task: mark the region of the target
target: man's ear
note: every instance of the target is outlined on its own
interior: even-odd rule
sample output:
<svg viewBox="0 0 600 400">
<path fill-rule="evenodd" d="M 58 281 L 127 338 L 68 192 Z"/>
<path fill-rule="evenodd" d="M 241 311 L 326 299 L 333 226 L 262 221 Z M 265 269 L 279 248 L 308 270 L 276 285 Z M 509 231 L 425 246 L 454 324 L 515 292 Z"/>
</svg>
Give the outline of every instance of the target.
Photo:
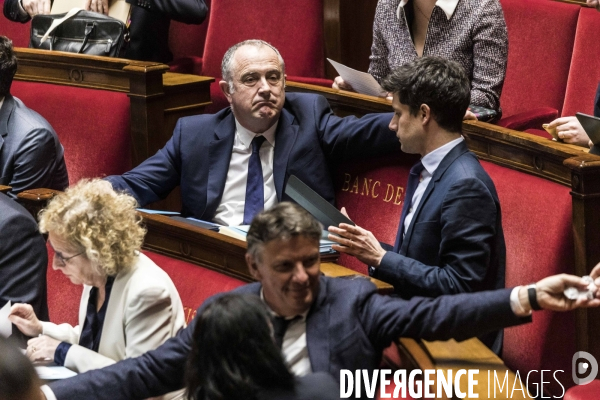
<svg viewBox="0 0 600 400">
<path fill-rule="evenodd" d="M 420 108 L 419 109 L 418 115 L 421 116 L 423 125 L 424 125 L 428 124 L 431 120 L 432 116 L 430 107 L 426 104 L 421 104 Z"/>
<path fill-rule="evenodd" d="M 231 102 L 231 94 L 229 88 L 229 84 L 225 80 L 221 80 L 219 83 L 219 86 L 222 91 L 229 102 L 230 104 Z"/>
<path fill-rule="evenodd" d="M 259 271 L 257 266 L 255 257 L 248 253 L 246 253 L 245 256 L 246 263 L 248 267 L 249 271 L 251 275 L 255 280 L 260 281 L 261 275 Z"/>
</svg>

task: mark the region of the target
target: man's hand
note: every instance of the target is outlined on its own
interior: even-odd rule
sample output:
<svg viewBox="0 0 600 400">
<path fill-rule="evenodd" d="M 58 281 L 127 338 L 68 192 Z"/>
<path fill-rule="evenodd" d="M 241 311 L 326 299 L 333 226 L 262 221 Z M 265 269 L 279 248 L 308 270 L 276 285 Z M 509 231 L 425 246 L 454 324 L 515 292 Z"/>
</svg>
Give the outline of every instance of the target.
<svg viewBox="0 0 600 400">
<path fill-rule="evenodd" d="M 108 0 L 86 0 L 86 3 L 84 9 L 87 10 L 107 15 L 109 10 Z"/>
<path fill-rule="evenodd" d="M 28 13 L 30 17 L 34 17 L 35 15 L 42 14 L 50 14 L 51 4 L 51 0 L 22 0 L 21 4 L 24 10 Z"/>
<path fill-rule="evenodd" d="M 600 1 L 598 0 L 586 0 L 586 2 L 588 6 L 596 8 L 599 12 L 600 10 Z"/>
<path fill-rule="evenodd" d="M 582 278 L 571 275 L 561 274 L 545 278 L 536 283 L 537 299 L 538 303 L 543 309 L 555 311 L 567 311 L 584 307 L 596 307 L 600 306 L 600 289 L 596 286 L 593 294 L 594 298 L 590 300 L 586 296 L 581 296 L 575 300 L 568 299 L 564 294 L 564 290 L 569 287 L 574 287 L 583 291 L 587 290 L 588 284 Z M 524 286 L 519 289 L 519 299 L 521 304 L 525 310 L 531 309 L 528 298 L 527 291 L 527 287 Z"/>
<path fill-rule="evenodd" d="M 26 355 L 33 361 L 49 359 L 54 359 L 54 356 L 56 349 L 61 342 L 57 340 L 45 335 L 31 339 L 27 343 L 28 345 Z"/>
<path fill-rule="evenodd" d="M 576 117 L 572 116 L 567 117 L 562 117 L 555 120 L 548 124 L 548 129 L 556 128 L 557 136 L 566 143 L 578 145 L 584 147 L 588 147 L 590 139 L 579 122 Z"/>
<path fill-rule="evenodd" d="M 337 76 L 335 79 L 333 85 L 332 83 L 332 88 L 340 90 L 354 91 L 354 90 L 351 85 L 345 82 L 341 76 Z"/>
<path fill-rule="evenodd" d="M 31 305 L 21 303 L 17 303 L 12 306 L 8 319 L 24 334 L 31 337 L 37 336 L 43 333 L 43 328 L 41 323 L 38 319 Z"/>
<path fill-rule="evenodd" d="M 386 252 L 381 246 L 379 242 L 371 232 L 359 227 L 343 223 L 336 227 L 330 226 L 329 230 L 332 234 L 328 235 L 328 239 L 340 244 L 331 246 L 336 251 L 354 256 L 362 262 L 368 265 L 376 267 L 380 265 L 382 259 Z M 346 216 L 348 216 L 344 207 L 340 211 Z"/>
</svg>

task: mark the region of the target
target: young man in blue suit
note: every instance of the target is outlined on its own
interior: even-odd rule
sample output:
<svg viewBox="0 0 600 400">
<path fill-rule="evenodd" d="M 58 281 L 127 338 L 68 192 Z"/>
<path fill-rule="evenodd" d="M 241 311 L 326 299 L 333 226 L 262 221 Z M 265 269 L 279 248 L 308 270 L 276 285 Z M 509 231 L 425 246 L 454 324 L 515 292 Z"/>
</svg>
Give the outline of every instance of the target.
<svg viewBox="0 0 600 400">
<path fill-rule="evenodd" d="M 600 305 L 600 292 L 595 288 L 593 300 L 582 297 L 575 301 L 569 300 L 562 294 L 567 285 L 584 289 L 587 285 L 580 277 L 560 275 L 544 279 L 530 289 L 523 287 L 493 291 L 406 300 L 377 294 L 376 287 L 369 280 L 351 280 L 323 277 L 320 273 L 319 242 L 322 226 L 304 210 L 295 204 L 285 202 L 257 215 L 248 231 L 246 260 L 253 277 L 259 281 L 236 289 L 240 293 L 250 293 L 261 297 L 275 316 L 282 317 L 289 322 L 282 332 L 282 351 L 292 372 L 301 376 L 313 372 L 328 372 L 339 381 L 341 369 L 365 369 L 370 371 L 378 367 L 383 349 L 400 336 L 431 340 L 464 339 L 489 331 L 529 321 L 532 308 L 529 298 L 542 308 L 558 311 L 565 311 L 579 307 Z M 109 400 L 143 399 L 182 388 L 186 362 L 197 322 L 195 318 L 186 329 L 160 347 L 139 357 L 122 361 L 112 366 L 53 383 L 43 389 L 48 399 L 68 399 Z M 600 274 L 600 267 L 591 272 L 594 279 Z"/>
<path fill-rule="evenodd" d="M 333 249 L 355 256 L 370 266 L 370 275 L 393 284 L 397 294 L 406 299 L 416 296 L 436 297 L 441 295 L 504 288 L 505 248 L 499 200 L 492 180 L 484 170 L 473 153 L 469 151 L 462 136 L 462 120 L 470 100 L 470 86 L 468 77 L 457 63 L 440 58 L 424 57 L 399 68 L 390 74 L 382 86 L 394 95 L 392 104 L 395 114 L 390 123 L 390 129 L 395 130 L 403 152 L 421 155 L 421 159 L 411 170 L 396 240 L 394 248 L 386 252 L 369 230 L 344 224 L 339 227 L 330 227 L 330 238 L 341 243 Z M 502 343 L 501 331 L 479 338 L 499 355 Z"/>
<path fill-rule="evenodd" d="M 325 98 L 314 94 L 285 93 L 285 64 L 276 48 L 263 41 L 250 40 L 238 44 L 229 49 L 223 58 L 221 87 L 231 106 L 213 115 L 199 115 L 180 119 L 169 142 L 156 154 L 132 170 L 120 176 L 108 177 L 114 188 L 127 191 L 135 197 L 141 206 L 164 198 L 177 186 L 181 187 L 182 215 L 216 222 L 225 225 L 249 224 L 254 213 L 285 199 L 284 188 L 289 177 L 294 174 L 330 202 L 334 202 L 334 190 L 329 168 L 331 164 L 345 158 L 373 154 L 397 146 L 397 139 L 387 127 L 392 114 L 374 114 L 358 119 L 354 117 L 339 118 L 333 115 Z"/>
</svg>

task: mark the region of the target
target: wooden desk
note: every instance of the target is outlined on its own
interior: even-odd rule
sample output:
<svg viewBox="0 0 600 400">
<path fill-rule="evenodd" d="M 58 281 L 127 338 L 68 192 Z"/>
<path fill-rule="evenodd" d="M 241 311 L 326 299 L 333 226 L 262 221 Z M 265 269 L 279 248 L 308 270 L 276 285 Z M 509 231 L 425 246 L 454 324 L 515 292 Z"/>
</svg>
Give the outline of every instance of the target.
<svg viewBox="0 0 600 400">
<path fill-rule="evenodd" d="M 12 189 L 10 188 L 12 187 L 8 186 L 0 185 L 0 193 L 5 193 L 5 194 Z"/>
<path fill-rule="evenodd" d="M 246 242 L 183 222 L 161 215 L 142 213 L 147 232 L 143 248 L 161 254 L 212 269 L 248 282 L 254 280 L 249 273 L 244 257 L 247 247 Z M 331 262 L 338 256 L 325 255 L 322 260 L 321 269 L 324 275 L 334 277 L 363 277 L 372 281 L 377 287 L 379 292 L 385 294 L 393 292 L 393 287 L 387 283 L 358 274 L 354 271 Z"/>
</svg>

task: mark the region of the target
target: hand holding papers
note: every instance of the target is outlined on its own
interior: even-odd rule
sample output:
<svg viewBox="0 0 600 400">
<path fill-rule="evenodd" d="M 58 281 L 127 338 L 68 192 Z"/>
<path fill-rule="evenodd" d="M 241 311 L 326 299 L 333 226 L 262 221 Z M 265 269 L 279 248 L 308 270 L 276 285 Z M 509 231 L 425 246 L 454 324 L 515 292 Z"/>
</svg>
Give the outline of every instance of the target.
<svg viewBox="0 0 600 400">
<path fill-rule="evenodd" d="M 370 73 L 361 72 L 334 61 L 328 58 L 327 60 L 331 63 L 336 70 L 346 83 L 350 84 L 355 91 L 362 94 L 380 97 L 385 97 L 386 93 L 377 82 Z"/>
</svg>

